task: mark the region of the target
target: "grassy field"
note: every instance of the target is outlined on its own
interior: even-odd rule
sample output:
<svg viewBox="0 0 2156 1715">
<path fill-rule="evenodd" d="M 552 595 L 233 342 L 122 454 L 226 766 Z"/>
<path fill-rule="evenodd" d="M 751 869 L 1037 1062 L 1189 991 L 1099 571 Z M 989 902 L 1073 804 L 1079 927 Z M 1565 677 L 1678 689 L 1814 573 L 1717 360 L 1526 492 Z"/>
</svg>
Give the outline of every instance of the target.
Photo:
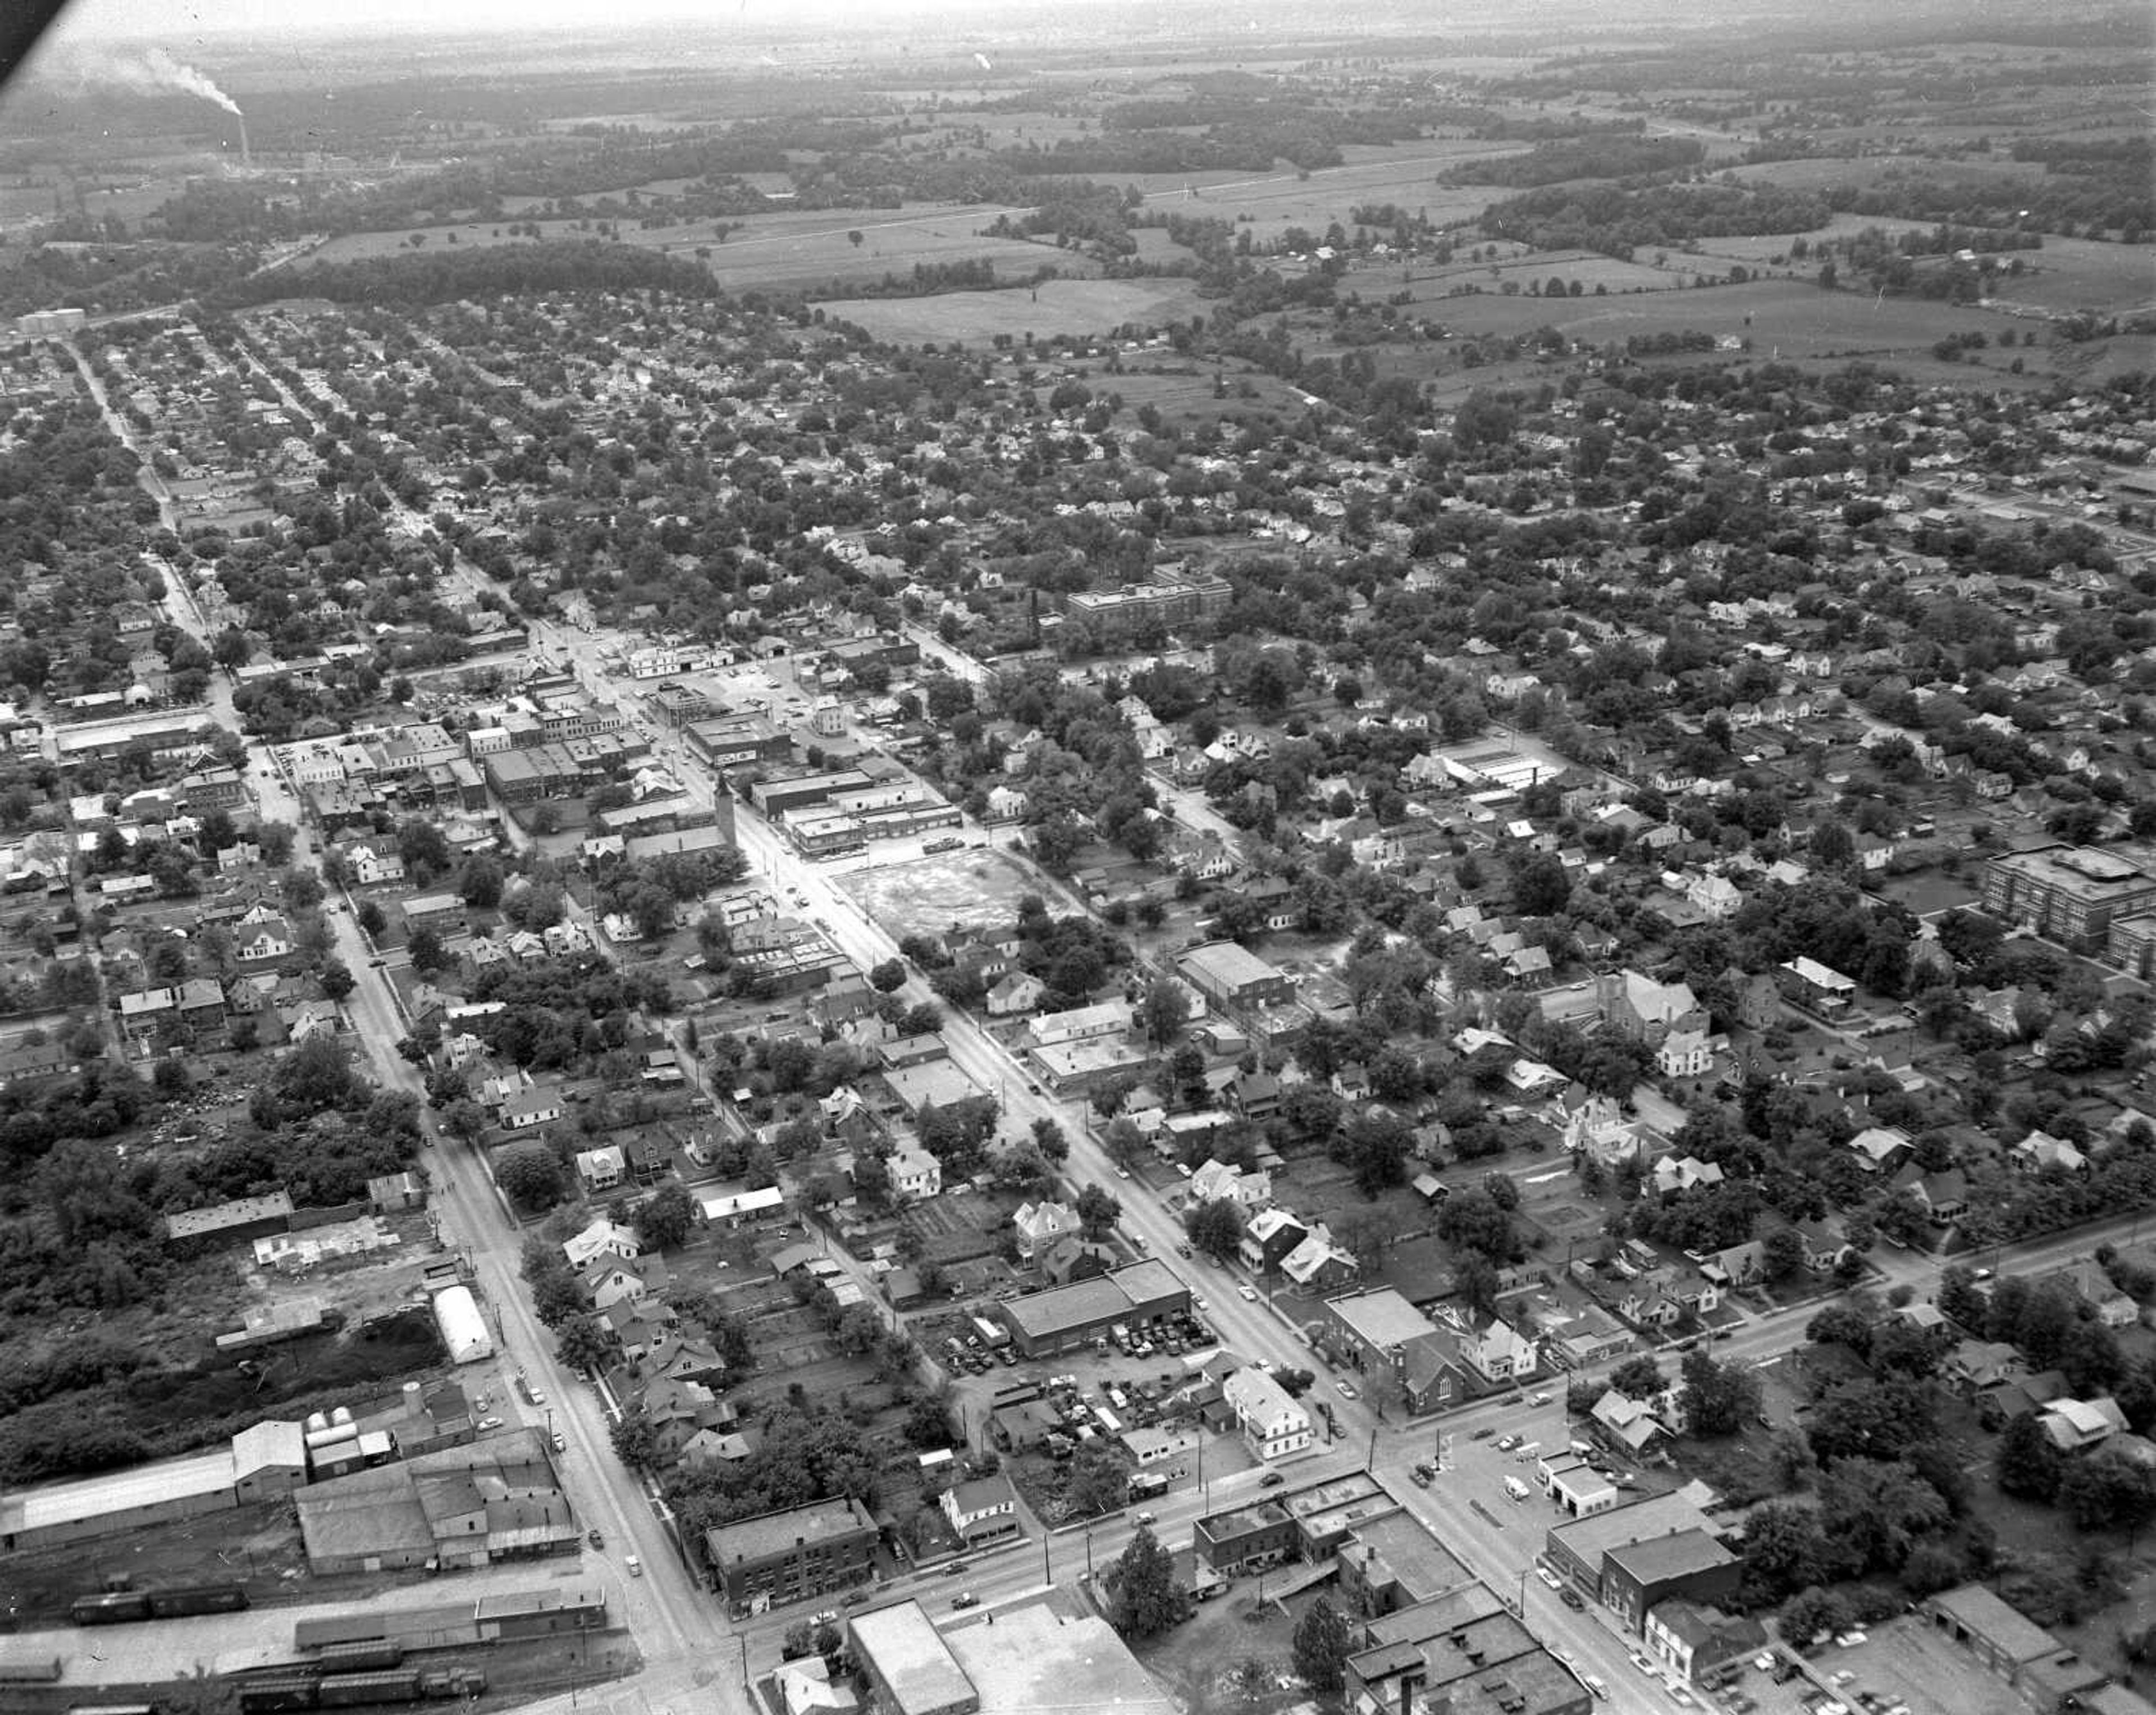
<svg viewBox="0 0 2156 1715">
<path fill-rule="evenodd" d="M 1188 282 L 1177 280 L 1058 280 L 1032 288 L 1014 288 L 995 292 L 963 292 L 919 298 L 833 300 L 818 305 L 831 316 L 858 325 L 880 338 L 902 344 L 963 342 L 983 345 L 1001 333 L 1020 341 L 1028 332 L 1038 336 L 1111 330 L 1126 322 L 1152 326 L 1202 313 L 1202 305 Z"/>
</svg>

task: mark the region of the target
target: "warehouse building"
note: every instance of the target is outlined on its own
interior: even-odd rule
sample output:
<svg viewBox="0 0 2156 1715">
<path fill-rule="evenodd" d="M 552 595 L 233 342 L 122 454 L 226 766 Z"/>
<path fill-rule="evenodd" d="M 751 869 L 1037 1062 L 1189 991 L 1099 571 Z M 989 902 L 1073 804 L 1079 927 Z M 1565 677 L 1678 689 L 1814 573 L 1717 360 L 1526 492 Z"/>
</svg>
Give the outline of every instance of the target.
<svg viewBox="0 0 2156 1715">
<path fill-rule="evenodd" d="M 1735 1559 L 1719 1549 L 1712 1522 L 1698 1507 L 1675 1493 L 1654 1497 L 1553 1527 L 1546 1534 L 1544 1559 L 1560 1577 L 1568 1579 L 1582 1594 L 1625 1615 L 1631 1630 L 1639 1631 L 1647 1610 L 1667 1596 L 1679 1596 L 1709 1602 L 1726 1599 L 1733 1592 Z"/>
<path fill-rule="evenodd" d="M 505 1559 L 576 1553 L 582 1536 L 546 1451 L 542 1430 L 524 1427 L 480 1440 L 319 1482 L 298 1496 L 299 1521 L 310 1566 L 317 1575 L 404 1569 L 485 1566 Z"/>
<path fill-rule="evenodd" d="M 847 1626 L 849 1647 L 869 1684 L 871 1706 L 882 1715 L 1029 1715 L 1075 1705 L 1116 1715 L 1173 1715 L 1176 1706 L 1104 1620 L 1091 1615 L 1065 1616 L 1044 1601 L 1004 1609 L 942 1632 L 915 1599 L 852 1617 Z"/>
<path fill-rule="evenodd" d="M 301 1425 L 269 1421 L 239 1432 L 226 1447 L 81 1480 L 17 1491 L 0 1499 L 0 1552 L 51 1547 L 115 1535 L 223 1511 L 290 1493 L 305 1481 L 305 1464 Z"/>
<path fill-rule="evenodd" d="M 1088 1280 L 1003 1302 L 995 1307 L 1022 1356 L 1029 1358 L 1052 1355 L 1081 1346 L 1109 1334 L 1116 1326 L 1130 1327 L 1188 1309 L 1191 1296 L 1188 1286 L 1160 1261 L 1148 1261 Z"/>
</svg>

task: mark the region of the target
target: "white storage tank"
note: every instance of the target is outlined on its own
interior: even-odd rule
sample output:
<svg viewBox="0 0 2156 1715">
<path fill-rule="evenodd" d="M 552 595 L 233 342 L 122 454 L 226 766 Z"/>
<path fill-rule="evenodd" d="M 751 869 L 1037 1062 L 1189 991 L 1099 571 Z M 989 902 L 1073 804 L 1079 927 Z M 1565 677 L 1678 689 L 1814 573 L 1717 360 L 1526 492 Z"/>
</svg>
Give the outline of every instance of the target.
<svg viewBox="0 0 2156 1715">
<path fill-rule="evenodd" d="M 445 1289 L 434 1297 L 434 1310 L 439 1327 L 453 1363 L 467 1363 L 482 1360 L 493 1355 L 494 1348 L 483 1317 L 469 1287 L 460 1284 Z"/>
</svg>

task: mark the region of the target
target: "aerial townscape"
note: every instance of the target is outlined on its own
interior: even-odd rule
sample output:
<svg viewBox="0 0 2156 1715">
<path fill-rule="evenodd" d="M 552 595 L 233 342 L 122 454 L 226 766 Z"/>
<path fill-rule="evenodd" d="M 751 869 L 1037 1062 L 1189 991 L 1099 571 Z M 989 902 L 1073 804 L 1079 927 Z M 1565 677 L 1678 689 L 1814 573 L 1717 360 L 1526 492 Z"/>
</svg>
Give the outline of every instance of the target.
<svg viewBox="0 0 2156 1715">
<path fill-rule="evenodd" d="M 2145 4 L 1371 5 L 1040 0 L 326 9 L 264 0 L 165 8 L 81 0 L 0 90 L 0 1715 L 222 1715 L 413 1707 L 730 1715 L 2156 1715 L 2156 39 Z"/>
</svg>

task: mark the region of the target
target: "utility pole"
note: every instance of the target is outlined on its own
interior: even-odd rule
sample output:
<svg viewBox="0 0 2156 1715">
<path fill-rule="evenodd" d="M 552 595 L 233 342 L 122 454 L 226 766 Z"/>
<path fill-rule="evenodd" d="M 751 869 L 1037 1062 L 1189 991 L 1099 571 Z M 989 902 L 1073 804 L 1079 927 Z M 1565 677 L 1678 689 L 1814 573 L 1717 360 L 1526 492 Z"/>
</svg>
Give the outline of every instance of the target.
<svg viewBox="0 0 2156 1715">
<path fill-rule="evenodd" d="M 1050 1562 L 1050 1539 L 1049 1533 L 1044 1528 L 1042 1540 L 1044 1584 L 1053 1584 Z"/>
<path fill-rule="evenodd" d="M 1363 1470 L 1366 1475 L 1370 1474 L 1373 1466 L 1378 1433 L 1377 1425 L 1373 1424 L 1370 1434 Z"/>
</svg>

